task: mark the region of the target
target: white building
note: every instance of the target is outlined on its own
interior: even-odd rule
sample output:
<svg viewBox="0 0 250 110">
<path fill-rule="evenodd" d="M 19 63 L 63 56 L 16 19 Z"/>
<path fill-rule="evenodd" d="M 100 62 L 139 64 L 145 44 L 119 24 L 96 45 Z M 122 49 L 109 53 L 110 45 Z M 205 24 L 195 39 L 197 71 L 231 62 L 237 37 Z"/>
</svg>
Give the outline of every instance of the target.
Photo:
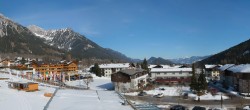
<svg viewBox="0 0 250 110">
<path fill-rule="evenodd" d="M 215 65 L 205 65 L 205 74 L 207 79 L 210 80 L 220 80 L 220 76 L 219 67 L 221 66 Z"/>
<path fill-rule="evenodd" d="M 148 74 L 147 71 L 146 71 L 142 69 L 124 69 L 126 70 L 122 70 L 116 73 L 112 74 L 111 79 L 111 80 L 113 83 L 115 87 L 115 90 L 121 92 L 127 92 L 133 90 L 139 90 L 137 89 L 142 88 L 146 86 L 147 82 L 147 78 Z"/>
<path fill-rule="evenodd" d="M 127 69 L 131 66 L 130 65 L 129 63 L 119 63 L 115 64 L 102 64 L 98 66 L 100 67 L 102 74 L 106 77 L 111 77 L 111 74 L 115 73 L 121 70 Z"/>
<path fill-rule="evenodd" d="M 152 68 L 150 72 L 150 78 L 157 83 L 162 83 L 166 84 L 175 83 L 189 83 L 191 79 L 192 73 L 192 68 L 175 68 L 171 67 L 173 68 Z"/>
</svg>

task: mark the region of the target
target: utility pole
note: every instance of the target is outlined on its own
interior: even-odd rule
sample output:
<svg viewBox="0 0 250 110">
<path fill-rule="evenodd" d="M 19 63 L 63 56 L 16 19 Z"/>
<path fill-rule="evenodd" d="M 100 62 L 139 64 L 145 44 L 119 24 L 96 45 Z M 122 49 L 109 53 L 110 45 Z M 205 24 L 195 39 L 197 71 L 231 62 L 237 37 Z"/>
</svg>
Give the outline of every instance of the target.
<svg viewBox="0 0 250 110">
<path fill-rule="evenodd" d="M 222 92 L 221 94 L 221 110 L 222 108 L 223 100 L 222 96 Z"/>
</svg>

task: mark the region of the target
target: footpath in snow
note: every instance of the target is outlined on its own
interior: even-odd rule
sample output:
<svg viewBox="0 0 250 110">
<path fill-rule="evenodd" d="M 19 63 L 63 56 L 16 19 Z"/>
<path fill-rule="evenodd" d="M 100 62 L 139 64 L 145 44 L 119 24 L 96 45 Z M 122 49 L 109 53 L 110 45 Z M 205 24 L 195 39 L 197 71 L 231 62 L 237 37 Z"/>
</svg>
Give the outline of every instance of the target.
<svg viewBox="0 0 250 110">
<path fill-rule="evenodd" d="M 124 102 L 118 95 L 115 91 L 110 89 L 113 89 L 113 85 L 110 78 L 100 77 L 102 78 L 96 77 L 94 76 L 93 80 L 94 81 L 89 84 L 90 90 L 76 90 L 64 89 L 60 89 L 55 96 L 49 106 L 48 110 L 134 110 L 128 105 L 125 106 L 121 104 Z M 83 80 L 78 80 L 74 81 L 66 82 L 67 85 L 79 87 L 86 88 L 86 86 Z"/>
</svg>

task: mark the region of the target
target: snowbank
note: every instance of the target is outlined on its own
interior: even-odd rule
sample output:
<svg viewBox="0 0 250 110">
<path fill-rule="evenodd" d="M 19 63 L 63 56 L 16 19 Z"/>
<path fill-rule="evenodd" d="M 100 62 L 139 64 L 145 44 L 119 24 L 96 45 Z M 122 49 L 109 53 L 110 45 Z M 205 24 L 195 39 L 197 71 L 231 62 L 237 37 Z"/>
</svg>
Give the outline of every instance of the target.
<svg viewBox="0 0 250 110">
<path fill-rule="evenodd" d="M 150 95 L 156 95 L 160 93 L 163 93 L 164 96 L 178 96 L 184 92 L 185 91 L 189 91 L 189 87 L 160 87 L 153 90 L 145 91 L 143 91 Z M 129 93 L 125 93 L 125 95 L 136 96 L 138 95 L 138 92 L 133 92 Z M 163 88 L 166 90 L 161 90 Z"/>
<path fill-rule="evenodd" d="M 213 96 L 211 93 L 208 93 L 204 95 L 200 96 L 200 100 L 221 100 L 221 95 L 220 94 L 222 93 L 218 92 L 218 94 Z M 198 96 L 195 94 L 189 93 L 189 97 L 195 98 L 194 99 L 194 100 L 198 100 Z M 223 100 L 228 99 L 229 99 L 229 97 L 222 94 L 222 98 Z"/>
</svg>

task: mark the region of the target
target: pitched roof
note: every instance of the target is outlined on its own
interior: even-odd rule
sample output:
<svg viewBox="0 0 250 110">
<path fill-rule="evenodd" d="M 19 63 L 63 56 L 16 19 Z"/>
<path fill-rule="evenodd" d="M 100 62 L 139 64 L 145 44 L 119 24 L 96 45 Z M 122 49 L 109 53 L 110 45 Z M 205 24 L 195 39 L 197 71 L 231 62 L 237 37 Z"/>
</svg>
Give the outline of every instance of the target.
<svg viewBox="0 0 250 110">
<path fill-rule="evenodd" d="M 216 67 L 218 65 L 205 65 L 206 70 L 207 69 L 210 69 Z"/>
<path fill-rule="evenodd" d="M 131 76 L 132 75 L 136 74 L 137 73 L 145 71 L 146 70 L 140 69 L 126 69 L 122 70 L 119 72 L 124 73 Z"/>
<path fill-rule="evenodd" d="M 98 66 L 101 68 L 128 68 L 130 66 L 129 63 L 118 63 L 114 64 L 112 63 L 110 64 L 102 64 Z"/>
<path fill-rule="evenodd" d="M 186 71 L 192 71 L 192 68 L 153 68 L 152 67 L 151 72 L 173 72 Z"/>
<path fill-rule="evenodd" d="M 233 64 L 226 64 L 222 66 L 219 68 L 219 70 L 224 71 L 229 68 L 235 65 Z"/>
<path fill-rule="evenodd" d="M 236 73 L 250 73 L 250 64 L 240 64 L 242 65 L 237 65 L 229 68 L 228 70 L 233 72 Z"/>
</svg>

